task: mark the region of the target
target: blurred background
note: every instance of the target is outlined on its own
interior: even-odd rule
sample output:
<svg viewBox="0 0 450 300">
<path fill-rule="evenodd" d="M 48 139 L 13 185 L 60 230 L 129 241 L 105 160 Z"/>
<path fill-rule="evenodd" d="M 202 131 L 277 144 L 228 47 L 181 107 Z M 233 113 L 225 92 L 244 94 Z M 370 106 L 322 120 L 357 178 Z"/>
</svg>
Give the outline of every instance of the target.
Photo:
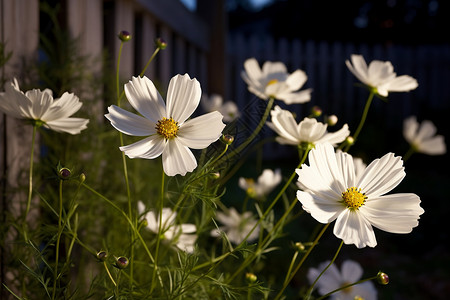
<svg viewBox="0 0 450 300">
<path fill-rule="evenodd" d="M 115 101 L 105 86 L 114 69 L 119 50 L 118 32 L 126 29 L 133 37 L 124 45 L 119 73 L 123 82 L 140 73 L 155 48 L 154 41 L 159 36 L 167 42 L 168 48 L 161 52 L 145 72 L 164 92 L 171 76 L 186 73 L 200 81 L 204 94 L 220 94 L 224 99 L 235 101 L 243 114 L 238 124 L 251 127 L 254 123 L 253 108 L 261 102 L 248 92 L 240 73 L 247 58 L 255 57 L 261 64 L 268 60 L 285 62 L 290 72 L 301 68 L 309 76 L 304 88 L 313 88 L 311 103 L 281 107 L 294 111 L 298 121 L 307 116 L 314 105 L 320 106 L 324 114 L 339 116 L 338 129 L 346 122 L 353 131 L 358 123 L 368 94 L 367 90 L 354 86 L 357 81 L 344 64 L 351 54 L 362 54 L 368 63 L 373 60 L 391 61 L 398 75 L 410 75 L 418 80 L 420 87 L 408 93 L 391 93 L 387 103 L 375 98 L 360 139 L 351 152 L 368 162 L 390 151 L 403 156 L 409 147 L 402 135 L 402 120 L 411 115 L 416 115 L 419 121 L 432 120 L 441 135 L 450 136 L 447 121 L 450 110 L 450 37 L 448 31 L 450 23 L 450 3 L 445 0 L 332 1 L 328 0 L 86 0 L 45 1 L 28 0 L 0 0 L 0 27 L 2 57 L 9 57 L 1 66 L 1 85 L 16 76 L 23 87 L 50 87 L 57 95 L 67 90 L 77 93 L 82 101 L 90 101 L 101 123 L 105 107 Z M 445 220 L 450 210 L 450 198 L 446 189 L 450 179 L 448 155 L 434 157 L 416 154 L 406 164 L 406 178 L 395 191 L 417 193 L 421 198 L 425 212 L 418 227 L 409 235 L 392 235 L 376 231 L 379 244 L 375 249 L 358 250 L 354 247 L 345 247 L 341 258 L 351 258 L 360 262 L 371 271 L 381 269 L 391 276 L 391 284 L 380 289 L 380 299 L 446 299 L 450 293 L 450 270 L 449 227 Z M 15 120 L 0 114 L 0 160 L 2 187 L 14 185 L 22 170 L 27 167 L 28 149 L 23 147 L 30 139 Z M 293 148 L 271 144 L 265 145 L 260 157 L 265 165 L 282 168 L 284 174 L 289 174 L 297 164 L 297 150 Z M 257 177 L 263 167 L 245 167 L 242 176 Z M 2 192 L 0 212 L 13 209 Z M 267 128 L 262 131 L 261 139 L 273 137 L 273 133 Z M 86 81 L 99 83 L 93 92 L 86 87 Z M 314 263 L 330 258 L 324 253 L 323 259 L 319 258 Z M 228 184 L 237 186 L 237 177 Z"/>
</svg>

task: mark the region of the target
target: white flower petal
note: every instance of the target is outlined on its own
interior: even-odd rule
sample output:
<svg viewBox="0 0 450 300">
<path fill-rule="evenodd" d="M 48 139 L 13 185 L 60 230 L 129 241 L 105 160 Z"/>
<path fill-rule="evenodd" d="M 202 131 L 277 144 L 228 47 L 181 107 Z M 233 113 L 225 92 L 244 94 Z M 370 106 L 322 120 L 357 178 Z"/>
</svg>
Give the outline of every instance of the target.
<svg viewBox="0 0 450 300">
<path fill-rule="evenodd" d="M 124 90 L 127 98 L 133 108 L 145 117 L 155 123 L 162 118 L 166 116 L 166 111 L 164 101 L 151 80 L 144 76 L 145 77 L 133 77 L 128 83 L 124 85 Z"/>
<path fill-rule="evenodd" d="M 281 100 L 287 104 L 287 105 L 294 104 L 300 104 L 305 103 L 310 101 L 311 97 L 312 89 L 310 88 L 311 89 L 306 89 L 301 91 L 288 93 L 281 93 L 277 95 L 277 99 Z"/>
<path fill-rule="evenodd" d="M 219 112 L 215 111 L 189 120 L 182 125 L 179 130 L 177 139 L 184 145 L 194 149 L 203 149 L 207 147 L 212 143 L 219 139 L 222 134 L 222 130 L 225 128 L 225 124 L 222 121 L 223 116 Z"/>
<path fill-rule="evenodd" d="M 335 220 L 340 212 L 346 208 L 343 205 L 336 202 L 329 201 L 323 197 L 317 197 L 306 192 L 297 191 L 297 199 L 301 202 L 303 209 L 319 222 L 325 224 L 329 223 Z"/>
<path fill-rule="evenodd" d="M 368 200 L 360 209 L 361 212 L 372 225 L 382 230 L 393 233 L 401 233 L 403 234 L 411 232 L 413 227 L 417 227 L 419 216 L 425 212 L 420 206 L 420 198 L 414 194 L 391 194 Z"/>
<path fill-rule="evenodd" d="M 161 136 L 157 135 L 153 135 L 132 144 L 120 147 L 120 150 L 124 152 L 128 157 L 132 158 L 136 158 L 153 159 L 161 155 L 165 148 L 167 143 L 165 141 Z"/>
<path fill-rule="evenodd" d="M 369 197 L 382 195 L 390 191 L 398 185 L 402 181 L 406 174 L 405 175 L 403 164 L 401 157 L 395 157 L 393 153 L 389 153 L 378 159 L 376 159 L 368 165 L 366 169 L 359 179 L 357 186 L 359 188 Z"/>
<path fill-rule="evenodd" d="M 336 236 L 337 237 L 343 240 L 345 244 L 355 244 L 357 248 L 362 248 L 366 246 L 375 247 L 377 243 L 375 237 L 373 229 L 369 222 L 364 219 L 359 212 L 350 209 L 346 209 L 337 217 L 335 225 L 333 231 Z"/>
<path fill-rule="evenodd" d="M 345 278 L 349 283 L 353 283 L 358 281 L 362 277 L 363 273 L 363 270 L 360 264 L 354 261 L 350 260 L 346 260 L 342 263 L 341 267 L 341 270 L 342 278 Z"/>
<path fill-rule="evenodd" d="M 64 119 L 57 119 L 53 121 L 50 121 L 46 122 L 46 126 L 52 130 L 56 132 L 64 132 L 72 134 L 78 134 L 83 130 L 87 128 L 87 124 L 89 123 L 89 119 L 77 118 L 66 118 Z"/>
<path fill-rule="evenodd" d="M 335 132 L 328 132 L 317 141 L 316 143 L 329 143 L 335 146 L 339 143 L 342 142 L 349 136 L 350 132 L 347 124 L 344 124 L 342 128 L 339 130 Z"/>
<path fill-rule="evenodd" d="M 164 151 L 162 156 L 163 166 L 164 172 L 169 176 L 174 176 L 178 174 L 184 176 L 188 172 L 192 172 L 197 166 L 197 162 L 193 154 L 188 147 L 179 142 L 176 138 L 169 140 Z"/>
<path fill-rule="evenodd" d="M 300 89 L 305 83 L 307 81 L 307 77 L 306 73 L 302 70 L 299 70 L 299 69 L 295 71 L 287 77 L 286 82 L 288 85 L 291 91 L 296 91 Z"/>
<path fill-rule="evenodd" d="M 407 75 L 403 75 L 393 79 L 386 84 L 386 89 L 392 92 L 405 92 L 413 90 L 417 88 L 418 84 L 417 80 Z"/>
<path fill-rule="evenodd" d="M 169 118 L 171 117 L 181 125 L 189 118 L 198 106 L 200 101 L 201 95 L 201 90 L 199 82 L 195 78 L 191 79 L 188 74 L 183 75 L 177 75 L 172 78 L 169 83 L 167 95 L 167 113 L 166 117 Z"/>
<path fill-rule="evenodd" d="M 254 58 L 249 58 L 251 59 L 247 59 L 244 63 L 244 66 L 245 72 L 242 73 L 246 75 L 242 77 L 250 81 L 252 83 L 256 83 L 260 81 L 260 80 L 263 76 L 262 71 L 256 59 Z"/>
<path fill-rule="evenodd" d="M 441 155 L 446 153 L 446 145 L 444 140 L 444 136 L 440 135 L 438 135 L 433 138 L 427 139 L 429 140 L 424 141 L 417 146 L 419 152 L 430 155 Z"/>
<path fill-rule="evenodd" d="M 67 118 L 76 112 L 81 108 L 82 104 L 79 100 L 79 98 L 72 93 L 65 92 L 59 99 L 55 99 L 52 104 L 50 109 L 43 113 L 40 119 L 47 122 L 60 119 Z"/>
<path fill-rule="evenodd" d="M 110 121 L 112 126 L 123 133 L 134 136 L 146 136 L 151 135 L 157 133 L 155 128 L 156 124 L 148 119 L 127 111 L 119 107 L 113 105 L 108 108 L 109 113 L 104 116 Z"/>
</svg>

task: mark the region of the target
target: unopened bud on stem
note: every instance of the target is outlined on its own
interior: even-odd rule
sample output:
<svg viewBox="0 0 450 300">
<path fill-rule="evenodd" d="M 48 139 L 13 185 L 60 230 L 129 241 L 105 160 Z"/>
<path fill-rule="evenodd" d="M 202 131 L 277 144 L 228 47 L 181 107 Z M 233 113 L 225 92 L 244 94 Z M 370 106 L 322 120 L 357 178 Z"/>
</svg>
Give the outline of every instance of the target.
<svg viewBox="0 0 450 300">
<path fill-rule="evenodd" d="M 118 34 L 119 39 L 123 42 L 127 42 L 127 41 L 131 40 L 132 37 L 131 34 L 127 31 L 124 30 L 122 31 Z"/>
</svg>

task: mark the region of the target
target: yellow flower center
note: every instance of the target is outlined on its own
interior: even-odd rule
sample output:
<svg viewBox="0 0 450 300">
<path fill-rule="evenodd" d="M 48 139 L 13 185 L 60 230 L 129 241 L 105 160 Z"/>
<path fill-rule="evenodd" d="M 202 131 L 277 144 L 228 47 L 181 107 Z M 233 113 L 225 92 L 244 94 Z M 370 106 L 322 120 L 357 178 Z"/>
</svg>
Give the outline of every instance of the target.
<svg viewBox="0 0 450 300">
<path fill-rule="evenodd" d="M 351 187 L 346 190 L 346 191 L 342 193 L 342 197 L 343 201 L 347 206 L 349 208 L 357 209 L 362 206 L 365 202 L 367 198 L 366 194 L 361 192 L 361 189 L 357 189 L 356 187 Z"/>
<path fill-rule="evenodd" d="M 277 83 L 279 81 L 276 79 L 271 79 L 271 80 L 267 82 L 266 86 L 270 86 L 269 85 Z"/>
<path fill-rule="evenodd" d="M 178 122 L 174 121 L 172 117 L 168 119 L 164 117 L 162 119 L 157 122 L 155 129 L 156 129 L 158 134 L 162 135 L 165 139 L 170 139 L 177 136 L 177 133 L 179 129 Z"/>
</svg>

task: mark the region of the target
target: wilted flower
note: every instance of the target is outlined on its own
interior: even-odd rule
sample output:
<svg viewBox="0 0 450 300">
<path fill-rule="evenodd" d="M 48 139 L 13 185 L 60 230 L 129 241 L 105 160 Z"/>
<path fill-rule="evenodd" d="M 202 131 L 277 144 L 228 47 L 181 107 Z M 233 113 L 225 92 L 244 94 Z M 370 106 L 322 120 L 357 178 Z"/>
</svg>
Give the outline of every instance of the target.
<svg viewBox="0 0 450 300">
<path fill-rule="evenodd" d="M 330 143 L 334 145 L 345 140 L 345 139 L 350 133 L 347 123 L 338 131 L 331 133 L 327 132 L 327 125 L 317 121 L 315 118 L 306 118 L 298 124 L 295 120 L 294 117 L 290 111 L 281 109 L 278 105 L 271 112 L 271 122 L 267 122 L 267 125 L 279 135 L 276 139 L 277 142 L 281 144 L 295 145 L 299 145 L 303 143 L 313 144 L 314 145 L 324 143 Z"/>
<path fill-rule="evenodd" d="M 320 295 L 325 295 L 335 290 L 356 282 L 361 279 L 363 273 L 363 269 L 357 262 L 350 260 L 345 260 L 341 266 L 341 271 L 333 264 L 324 272 L 317 282 L 316 286 Z M 377 291 L 372 281 L 367 281 L 362 283 L 351 286 L 331 294 L 330 299 L 335 300 L 349 300 L 362 299 L 366 300 L 377 299 Z M 326 262 L 321 263 L 317 269 L 313 268 L 309 269 L 307 275 L 309 281 L 311 285 L 330 262 L 326 260 Z"/>
<path fill-rule="evenodd" d="M 411 232 L 413 227 L 417 227 L 419 217 L 424 211 L 420 206 L 420 199 L 417 195 L 410 193 L 404 193 L 385 195 L 399 184 L 405 175 L 402 159 L 389 153 L 369 164 L 361 174 L 356 174 L 355 165 L 351 155 L 340 151 L 334 152 L 334 148 L 329 144 L 318 144 L 309 153 L 310 166 L 304 165 L 296 171 L 299 176 L 298 181 L 303 190 L 297 192 L 297 197 L 302 204 L 304 210 L 311 214 L 318 221 L 325 224 L 336 220 L 333 233 L 347 244 L 354 244 L 359 248 L 367 246 L 374 247 L 377 243 L 372 225 L 387 232 L 404 234 Z"/>
<path fill-rule="evenodd" d="M 200 83 L 186 74 L 174 76 L 170 81 L 167 94 L 167 101 L 166 105 L 152 82 L 146 77 L 133 77 L 131 81 L 124 86 L 125 93 L 130 103 L 143 117 L 129 112 L 112 104 L 108 109 L 109 113 L 105 116 L 117 130 L 132 136 L 148 136 L 144 139 L 120 148 L 129 158 L 138 158 L 153 159 L 162 155 L 163 171 L 170 176 L 180 174 L 184 176 L 187 172 L 192 172 L 197 166 L 197 161 L 190 149 L 204 149 L 219 138 L 225 125 L 222 121 L 222 115 L 217 111 L 187 120 L 198 106 L 201 95 Z"/>
<path fill-rule="evenodd" d="M 405 92 L 417 88 L 418 84 L 415 79 L 407 75 L 397 76 L 390 61 L 385 61 L 373 60 L 368 67 L 362 55 L 357 55 L 353 54 L 351 57 L 351 62 L 346 59 L 346 64 L 349 69 L 361 82 L 369 87 L 373 92 L 387 98 L 389 92 Z"/>
<path fill-rule="evenodd" d="M 260 98 L 266 100 L 271 97 L 283 101 L 287 104 L 302 103 L 310 101 L 311 88 L 301 91 L 297 91 L 303 86 L 307 79 L 305 72 L 299 69 L 291 74 L 287 73 L 287 67 L 281 62 L 274 62 L 266 61 L 261 69 L 256 59 L 251 57 L 244 62 L 244 71 L 241 72 L 241 76 L 248 86 L 248 90 Z"/>
<path fill-rule="evenodd" d="M 252 178 L 242 178 L 244 177 L 239 178 L 239 186 L 246 191 L 247 194 L 252 198 L 262 200 L 281 182 L 282 178 L 280 169 L 276 169 L 275 172 L 270 169 L 265 169 L 258 178 L 256 183 Z"/>
<path fill-rule="evenodd" d="M 428 120 L 424 120 L 420 125 L 414 115 L 404 120 L 403 127 L 403 135 L 407 142 L 411 145 L 412 149 L 416 152 L 422 153 L 430 155 L 440 155 L 446 153 L 446 145 L 444 140 L 444 136 L 440 135 L 436 135 L 437 128 L 435 126 L 432 122 Z"/>
<path fill-rule="evenodd" d="M 235 208 L 231 207 L 228 211 L 228 213 L 218 212 L 216 214 L 216 219 L 224 225 L 219 227 L 219 230 L 223 231 L 227 236 L 230 242 L 236 244 L 240 244 L 244 239 L 248 235 L 252 229 L 257 223 L 257 222 L 252 213 L 253 212 L 247 211 L 240 215 Z M 253 231 L 248 237 L 247 241 L 253 241 L 258 237 L 259 233 L 259 227 L 256 227 Z M 211 236 L 220 236 L 220 232 L 216 229 L 211 230 Z"/>
<path fill-rule="evenodd" d="M 223 116 L 223 122 L 231 122 L 236 118 L 240 116 L 240 114 L 237 106 L 234 102 L 230 101 L 223 102 L 223 97 L 217 94 L 213 94 L 209 97 L 205 94 L 203 94 L 201 100 L 201 104 L 203 108 L 206 112 L 211 112 L 216 111 L 220 112 Z"/>
<path fill-rule="evenodd" d="M 33 121 L 36 126 L 42 126 L 57 132 L 66 132 L 72 134 L 79 134 L 82 130 L 87 128 L 88 119 L 80 118 L 73 118 L 69 117 L 81 108 L 82 104 L 77 96 L 72 93 L 65 92 L 59 99 L 53 99 L 52 91 L 48 89 L 43 91 L 36 89 L 31 90 L 24 93 L 20 90 L 16 79 L 5 86 L 5 93 L 0 93 L 0 111 L 1 111 L 13 117 L 21 119 L 25 119 Z"/>
<path fill-rule="evenodd" d="M 176 219 L 177 213 L 170 208 L 163 208 L 161 221 L 162 223 L 162 234 L 165 240 L 169 241 L 177 246 L 181 250 L 191 253 L 194 251 L 195 243 L 197 237 L 195 233 L 196 231 L 196 226 L 193 224 L 176 224 Z M 153 211 L 149 211 L 143 216 L 147 221 L 147 228 L 154 233 L 157 234 L 159 233 L 160 216 Z M 138 210 L 139 214 L 145 213 L 145 206 L 140 200 L 138 203 Z"/>
</svg>

